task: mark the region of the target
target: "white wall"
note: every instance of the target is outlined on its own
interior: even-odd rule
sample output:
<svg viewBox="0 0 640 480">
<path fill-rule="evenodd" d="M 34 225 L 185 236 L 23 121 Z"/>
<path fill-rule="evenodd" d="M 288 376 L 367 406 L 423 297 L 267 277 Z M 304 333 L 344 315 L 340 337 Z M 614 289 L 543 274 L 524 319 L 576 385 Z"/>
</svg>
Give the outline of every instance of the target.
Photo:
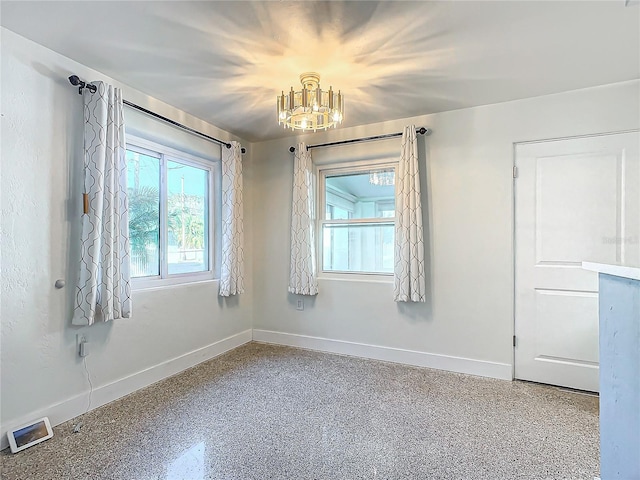
<svg viewBox="0 0 640 480">
<path fill-rule="evenodd" d="M 8 427 L 34 419 L 39 414 L 48 414 L 55 424 L 85 411 L 89 386 L 83 366 L 76 353 L 75 333 L 82 332 L 88 336 L 90 351 L 87 362 L 96 391 L 91 406 L 104 403 L 250 339 L 253 298 L 251 263 L 252 241 L 250 208 L 246 209 L 247 294 L 223 301 L 217 296 L 218 282 L 209 282 L 155 290 L 133 291 L 133 318 L 79 328 L 70 326 L 72 302 L 79 255 L 78 241 L 81 206 L 82 99 L 66 78 L 74 73 L 87 80 L 106 80 L 122 88 L 126 99 L 221 139 L 235 139 L 231 135 L 2 28 L 2 51 L 1 254 L 1 310 L 2 436 Z M 171 139 L 170 143 L 183 145 L 192 152 L 219 159 L 220 147 L 127 110 L 125 114 L 130 129 L 137 133 L 153 131 L 156 139 Z M 251 174 L 249 166 L 245 199 L 251 204 Z M 55 279 L 66 279 L 67 287 L 61 290 L 54 289 Z"/>
<path fill-rule="evenodd" d="M 254 299 L 260 307 L 254 318 L 254 337 L 345 352 L 357 352 L 389 359 L 406 359 L 416 363 L 510 379 L 512 362 L 513 309 L 513 143 L 518 142 L 635 129 L 639 127 L 639 81 L 618 84 L 517 101 L 412 118 L 255 144 L 253 153 L 256 171 L 261 180 L 254 195 L 254 233 L 261 243 L 254 256 L 254 283 L 259 286 Z M 411 123 L 433 129 L 433 135 L 419 138 L 425 208 L 423 224 L 427 227 L 425 254 L 428 264 L 428 301 L 424 304 L 395 304 L 392 299 L 392 284 L 355 281 L 320 280 L 318 298 L 306 300 L 305 311 L 296 311 L 296 296 L 287 293 L 289 260 L 288 239 L 292 169 L 292 157 L 287 148 L 302 138 L 310 144 L 401 131 L 403 126 Z M 312 150 L 315 162 L 348 161 L 399 155 L 399 138 L 355 145 Z M 263 333 L 258 330 L 264 330 L 436 354 L 423 356 L 412 353 L 375 349 L 335 342 Z M 452 357 L 464 357 L 474 362 L 465 362 Z"/>
</svg>

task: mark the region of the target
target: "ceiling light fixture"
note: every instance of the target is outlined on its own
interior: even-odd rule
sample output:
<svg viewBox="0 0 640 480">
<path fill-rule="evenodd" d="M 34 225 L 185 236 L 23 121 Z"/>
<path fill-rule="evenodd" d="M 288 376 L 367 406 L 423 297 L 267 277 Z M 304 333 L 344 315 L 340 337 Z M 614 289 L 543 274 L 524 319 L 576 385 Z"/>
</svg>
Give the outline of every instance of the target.
<svg viewBox="0 0 640 480">
<path fill-rule="evenodd" d="M 323 91 L 319 85 L 320 74 L 312 72 L 300 74 L 300 80 L 303 87 L 301 91 L 294 91 L 293 86 L 286 96 L 283 91 L 277 99 L 278 123 L 293 130 L 325 130 L 331 127 L 335 127 L 342 122 L 344 115 L 344 98 L 340 91 L 336 95 L 331 86 L 328 91 Z"/>
<path fill-rule="evenodd" d="M 383 170 L 379 171 L 373 171 L 369 173 L 369 183 L 373 185 L 385 186 L 394 185 L 395 183 L 395 174 L 394 170 Z"/>
</svg>

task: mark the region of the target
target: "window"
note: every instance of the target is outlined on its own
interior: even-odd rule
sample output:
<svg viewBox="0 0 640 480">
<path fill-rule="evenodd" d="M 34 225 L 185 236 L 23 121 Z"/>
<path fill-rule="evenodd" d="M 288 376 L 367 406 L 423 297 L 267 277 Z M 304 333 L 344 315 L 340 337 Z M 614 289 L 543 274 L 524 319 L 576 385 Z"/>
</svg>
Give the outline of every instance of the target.
<svg viewBox="0 0 640 480">
<path fill-rule="evenodd" d="M 214 278 L 212 203 L 214 163 L 147 141 L 129 138 L 126 152 L 128 180 L 130 241 L 131 251 L 131 273 L 135 286 L 149 286 L 180 283 Z"/>
<path fill-rule="evenodd" d="M 394 263 L 395 207 L 395 174 L 396 164 L 387 163 L 374 165 L 359 165 L 343 168 L 323 169 L 319 170 L 321 213 L 319 224 L 320 264 L 322 272 L 374 274 L 389 275 L 393 273 Z"/>
</svg>

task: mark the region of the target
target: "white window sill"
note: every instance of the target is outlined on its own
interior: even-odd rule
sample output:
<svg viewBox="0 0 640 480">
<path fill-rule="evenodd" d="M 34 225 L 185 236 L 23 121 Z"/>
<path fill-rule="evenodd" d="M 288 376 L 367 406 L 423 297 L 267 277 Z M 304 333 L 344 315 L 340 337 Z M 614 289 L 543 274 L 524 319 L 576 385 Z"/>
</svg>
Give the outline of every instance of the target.
<svg viewBox="0 0 640 480">
<path fill-rule="evenodd" d="M 146 292 L 158 290 L 172 289 L 188 287 L 198 285 L 202 285 L 211 284 L 218 291 L 220 279 L 197 279 L 190 281 L 184 281 L 176 283 L 163 283 L 161 279 L 156 282 L 152 281 L 148 281 L 143 284 L 136 285 L 135 282 L 132 282 L 132 293 L 141 292 Z"/>
<path fill-rule="evenodd" d="M 379 283 L 392 284 L 394 283 L 394 279 L 393 275 L 368 274 L 334 273 L 324 273 L 318 276 L 318 281 L 332 281 L 347 282 L 370 283 Z"/>
</svg>

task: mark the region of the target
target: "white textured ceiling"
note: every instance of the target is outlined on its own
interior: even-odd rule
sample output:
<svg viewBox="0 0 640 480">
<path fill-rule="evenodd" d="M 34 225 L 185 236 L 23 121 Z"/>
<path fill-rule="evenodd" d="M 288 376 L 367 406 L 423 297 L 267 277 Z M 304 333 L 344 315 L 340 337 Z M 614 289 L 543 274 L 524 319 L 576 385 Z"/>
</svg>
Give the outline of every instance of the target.
<svg viewBox="0 0 640 480">
<path fill-rule="evenodd" d="M 346 99 L 345 127 L 522 98 L 640 78 L 640 8 L 636 3 L 626 7 L 624 0 L 555 2 L 551 1 L 396 2 L 392 1 L 323 2 L 223 2 L 203 1 L 15 2 L 1 1 L 1 22 L 6 28 L 253 142 L 292 134 L 276 124 L 275 95 L 292 86 L 299 87 L 299 74 L 306 71 L 319 71 L 322 85 L 341 89 Z"/>
</svg>

